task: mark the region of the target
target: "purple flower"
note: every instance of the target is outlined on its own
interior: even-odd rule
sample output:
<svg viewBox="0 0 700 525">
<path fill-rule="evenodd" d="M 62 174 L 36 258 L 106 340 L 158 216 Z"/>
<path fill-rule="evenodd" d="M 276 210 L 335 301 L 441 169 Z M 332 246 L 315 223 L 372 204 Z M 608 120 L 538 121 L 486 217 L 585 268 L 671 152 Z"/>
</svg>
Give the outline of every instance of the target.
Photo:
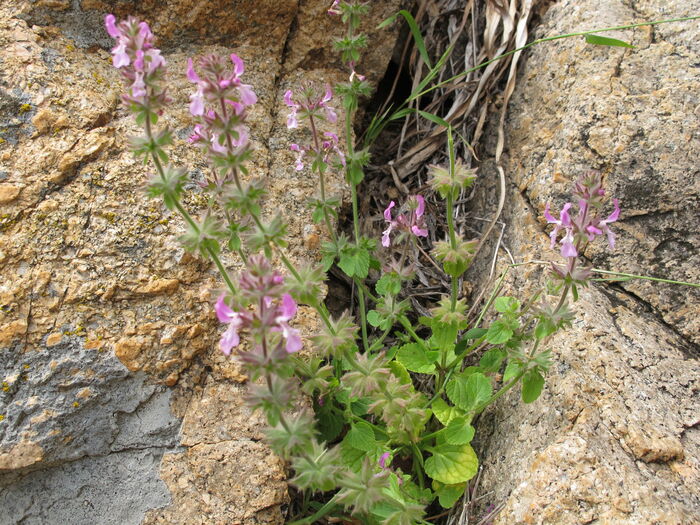
<svg viewBox="0 0 700 525">
<path fill-rule="evenodd" d="M 331 154 L 333 153 L 337 156 L 337 160 L 345 167 L 346 163 L 345 156 L 338 146 L 339 142 L 338 136 L 330 131 L 323 134 L 326 140 L 321 141 L 320 147 L 320 151 L 316 152 L 315 149 L 309 146 L 302 146 L 295 144 L 290 144 L 290 150 L 297 153 L 297 157 L 295 163 L 295 170 L 300 171 L 304 169 L 304 164 L 303 159 L 307 153 L 312 153 L 316 158 L 321 160 L 327 165 L 331 160 Z"/>
<path fill-rule="evenodd" d="M 292 328 L 288 325 L 288 321 L 292 319 L 295 315 L 298 307 L 292 297 L 288 294 L 284 294 L 278 307 L 278 314 L 275 318 L 275 322 L 278 326 L 272 329 L 282 331 L 282 337 L 286 340 L 285 348 L 288 353 L 294 353 L 298 351 L 302 348 L 302 341 L 300 336 L 298 330 Z"/>
<path fill-rule="evenodd" d="M 286 90 L 284 97 L 284 102 L 290 109 L 287 119 L 287 125 L 288 129 L 298 128 L 299 122 L 299 118 L 323 118 L 332 123 L 337 122 L 337 115 L 334 108 L 327 104 L 332 100 L 333 93 L 329 84 L 326 84 L 324 94 L 319 94 L 317 90 L 310 88 L 305 89 L 300 100 L 295 100 L 293 90 Z"/>
<path fill-rule="evenodd" d="M 613 199 L 614 207 L 614 211 L 604 220 L 592 220 L 586 228 L 589 240 L 593 240 L 596 235 L 606 234 L 610 248 L 615 249 L 615 234 L 608 227 L 609 224 L 618 220 L 620 212 L 619 203 L 618 199 Z"/>
<path fill-rule="evenodd" d="M 391 456 L 390 452 L 387 452 L 383 453 L 378 461 L 379 466 L 383 469 L 387 469 L 387 459 L 388 461 Z"/>
<path fill-rule="evenodd" d="M 298 153 L 297 158 L 295 164 L 295 170 L 300 171 L 304 169 L 303 158 L 307 150 L 303 148 L 296 144 L 291 144 L 290 150 Z"/>
<path fill-rule="evenodd" d="M 284 99 L 285 103 L 291 110 L 287 118 L 287 125 L 288 129 L 298 128 L 298 124 L 297 113 L 300 107 L 292 98 L 293 94 L 292 90 L 288 90 L 285 92 Z"/>
<path fill-rule="evenodd" d="M 561 255 L 565 257 L 576 257 L 578 253 L 574 244 L 573 225 L 568 211 L 572 205 L 571 203 L 566 203 L 561 212 L 558 220 L 553 217 L 549 211 L 549 202 L 545 207 L 544 215 L 547 222 L 556 225 L 554 229 L 550 234 L 551 244 L 551 249 L 556 245 L 558 233 L 561 229 L 565 229 L 565 235 L 562 241 Z"/>
<path fill-rule="evenodd" d="M 425 226 L 423 217 L 425 209 L 425 202 L 423 196 L 417 195 L 408 201 L 408 210 L 404 213 L 400 213 L 395 220 L 392 217 L 392 210 L 396 204 L 392 200 L 384 212 L 384 218 L 389 224 L 388 228 L 383 232 L 382 239 L 382 245 L 387 248 L 390 244 L 390 234 L 396 229 L 402 230 L 403 232 L 410 233 L 417 237 L 428 237 L 428 232 Z"/>
<path fill-rule="evenodd" d="M 134 105 L 148 108 L 152 112 L 156 113 L 168 100 L 162 83 L 165 75 L 165 61 L 160 52 L 153 44 L 153 36 L 148 25 L 132 17 L 117 23 L 114 15 L 108 14 L 104 19 L 106 29 L 109 35 L 116 40 L 116 45 L 112 50 L 113 64 L 130 84 L 128 91 L 121 97 L 130 107 Z"/>
<path fill-rule="evenodd" d="M 232 310 L 225 302 L 223 293 L 218 299 L 215 306 L 215 311 L 220 322 L 230 324 L 220 341 L 220 348 L 225 355 L 229 355 L 232 348 L 236 347 L 240 342 L 240 337 L 237 331 L 244 325 L 244 319 L 240 314 Z"/>
<path fill-rule="evenodd" d="M 327 11 L 327 14 L 332 15 L 338 15 L 342 14 L 342 12 L 339 5 L 340 4 L 340 0 L 334 0 L 333 3 Z"/>
</svg>

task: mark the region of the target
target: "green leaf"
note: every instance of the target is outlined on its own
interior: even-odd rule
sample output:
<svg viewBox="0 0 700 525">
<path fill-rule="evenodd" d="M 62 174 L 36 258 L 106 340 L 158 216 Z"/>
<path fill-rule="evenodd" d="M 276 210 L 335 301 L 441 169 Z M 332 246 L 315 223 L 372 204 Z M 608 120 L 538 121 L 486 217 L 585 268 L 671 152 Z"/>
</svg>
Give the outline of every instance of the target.
<svg viewBox="0 0 700 525">
<path fill-rule="evenodd" d="M 469 480 L 475 476 L 478 470 L 478 458 L 470 445 L 452 445 L 446 444 L 432 449 L 432 456 L 425 461 L 424 467 L 426 474 L 433 479 L 449 485 L 465 482 Z"/>
<path fill-rule="evenodd" d="M 505 382 L 509 381 L 514 378 L 520 374 L 523 367 L 522 363 L 518 361 L 514 360 L 510 360 L 507 365 L 504 373 L 503 380 Z"/>
<path fill-rule="evenodd" d="M 510 297 L 505 296 L 503 297 L 498 297 L 494 302 L 494 306 L 495 310 L 501 313 L 512 313 L 516 312 L 520 307 L 520 303 L 517 299 Z"/>
<path fill-rule="evenodd" d="M 463 416 L 464 412 L 460 409 L 456 407 L 448 405 L 441 397 L 432 402 L 431 408 L 433 413 L 440 423 L 446 426 L 456 417 Z"/>
<path fill-rule="evenodd" d="M 410 343 L 400 347 L 397 354 L 396 359 L 409 370 L 413 372 L 429 374 L 435 372 L 435 361 L 438 357 L 439 353 L 435 351 L 425 352 L 417 343 Z"/>
<path fill-rule="evenodd" d="M 597 35 L 589 35 L 584 36 L 587 43 L 595 45 L 611 46 L 629 48 L 634 48 L 635 46 L 621 40 L 616 39 Z"/>
<path fill-rule="evenodd" d="M 405 366 L 401 363 L 397 361 L 391 361 L 389 364 L 389 368 L 392 372 L 394 376 L 398 379 L 401 384 L 412 384 L 411 378 Z"/>
<path fill-rule="evenodd" d="M 492 348 L 483 354 L 479 362 L 479 366 L 486 372 L 497 372 L 500 368 L 503 361 L 506 357 L 506 352 L 501 348 Z"/>
<path fill-rule="evenodd" d="M 432 68 L 428 53 L 426 49 L 422 35 L 419 27 L 411 13 L 405 10 L 400 10 L 399 12 L 388 18 L 378 25 L 378 29 L 381 29 L 393 23 L 398 16 L 399 15 L 403 16 L 409 26 L 410 30 L 415 41 L 416 46 L 425 64 L 430 68 Z"/>
<path fill-rule="evenodd" d="M 398 295 L 401 289 L 401 281 L 399 277 L 394 273 L 386 273 L 378 280 L 375 287 L 378 294 L 383 296 L 388 293 L 394 295 Z"/>
<path fill-rule="evenodd" d="M 377 327 L 382 323 L 383 319 L 380 315 L 376 310 L 370 310 L 367 314 L 367 321 L 371 326 L 376 327 Z"/>
<path fill-rule="evenodd" d="M 432 323 L 432 332 L 431 341 L 439 350 L 453 350 L 456 340 L 458 329 L 457 323 L 444 323 L 434 319 Z"/>
<path fill-rule="evenodd" d="M 372 427 L 368 423 L 360 422 L 359 423 L 353 424 L 346 437 L 345 440 L 351 447 L 368 452 L 375 450 L 377 447 L 376 441 Z"/>
<path fill-rule="evenodd" d="M 317 426 L 319 431 L 320 437 L 322 441 L 330 442 L 336 439 L 343 429 L 345 423 L 345 419 L 341 413 L 334 409 L 333 403 L 329 401 L 317 411 L 316 416 Z"/>
<path fill-rule="evenodd" d="M 466 483 L 459 483 L 461 484 L 446 485 L 442 485 L 436 491 L 440 504 L 443 508 L 448 509 L 452 508 L 455 504 L 464 494 L 466 487 Z"/>
<path fill-rule="evenodd" d="M 363 279 L 367 277 L 369 269 L 370 258 L 368 250 L 356 247 L 352 247 L 341 252 L 338 266 L 350 277 L 357 277 Z"/>
<path fill-rule="evenodd" d="M 467 378 L 462 374 L 453 378 L 447 383 L 446 388 L 447 395 L 454 404 L 463 410 L 468 411 L 472 410 L 489 399 L 492 391 L 491 383 L 488 378 L 479 372 L 470 374 Z"/>
<path fill-rule="evenodd" d="M 479 339 L 487 333 L 487 329 L 475 327 L 466 332 L 463 337 L 464 339 L 471 340 Z"/>
<path fill-rule="evenodd" d="M 434 123 L 442 126 L 449 129 L 450 124 L 443 119 L 435 115 L 421 110 L 416 110 L 419 114 L 428 120 Z"/>
<path fill-rule="evenodd" d="M 557 328 L 553 321 L 547 318 L 541 317 L 535 329 L 535 337 L 538 339 L 543 339 L 548 336 L 556 332 Z"/>
<path fill-rule="evenodd" d="M 445 439 L 448 444 L 457 445 L 462 445 L 470 443 L 474 437 L 475 431 L 474 427 L 463 417 L 454 417 L 444 430 Z"/>
<path fill-rule="evenodd" d="M 544 379 L 537 369 L 532 369 L 524 374 L 522 384 L 522 398 L 524 403 L 532 403 L 539 397 L 542 391 L 544 383 Z"/>
<path fill-rule="evenodd" d="M 486 337 L 486 341 L 492 344 L 501 344 L 506 342 L 511 339 L 514 334 L 511 323 L 503 319 L 501 319 L 492 323 L 487 332 Z"/>
</svg>

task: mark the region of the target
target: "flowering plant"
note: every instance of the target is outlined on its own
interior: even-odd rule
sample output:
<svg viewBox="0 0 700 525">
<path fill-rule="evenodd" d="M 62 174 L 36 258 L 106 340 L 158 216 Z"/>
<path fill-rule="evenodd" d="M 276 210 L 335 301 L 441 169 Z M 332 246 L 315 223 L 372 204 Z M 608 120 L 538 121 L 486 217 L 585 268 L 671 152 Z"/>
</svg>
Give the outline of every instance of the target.
<svg viewBox="0 0 700 525">
<path fill-rule="evenodd" d="M 202 150 L 213 170 L 201 187 L 212 196 L 204 218 L 195 221 L 181 204 L 187 172 L 170 164 L 166 149 L 173 141 L 169 129 L 154 130 L 169 102 L 165 88 L 166 65 L 147 24 L 131 17 L 118 23 L 112 14 L 105 18 L 106 30 L 117 41 L 112 60 L 128 84 L 122 99 L 145 132 L 131 142 L 134 153 L 152 162 L 157 172 L 147 187 L 149 196 L 162 198 L 167 209 L 179 211 L 188 226 L 182 244 L 214 262 L 227 286 L 213 307 L 224 328 L 220 343 L 221 352 L 241 360 L 253 382 L 249 403 L 265 412 L 269 424 L 268 441 L 273 450 L 291 464 L 297 488 L 324 496 L 314 515 L 304 506 L 296 523 L 311 523 L 329 513 L 350 513 L 366 523 L 412 524 L 427 523 L 426 510 L 454 505 L 478 470 L 478 459 L 470 444 L 475 434 L 474 421 L 484 409 L 518 384 L 524 403 L 539 397 L 550 362 L 546 341 L 573 318 L 567 302 L 592 274 L 579 260 L 585 245 L 604 233 L 614 248 L 614 235 L 609 226 L 619 217 L 619 203 L 614 199 L 614 212 L 602 220 L 603 194 L 598 173 L 589 173 L 577 182 L 574 193 L 579 214 L 572 218 L 568 202 L 556 220 L 547 205 L 544 218 L 553 225 L 551 247 L 560 242 L 564 264 L 552 264 L 552 285 L 523 303 L 512 297 L 499 297 L 496 289 L 476 319 L 469 316 L 459 284 L 473 257 L 477 241 L 463 239 L 453 224 L 455 199 L 476 179 L 476 172 L 457 161 L 450 127 L 447 166 L 431 166 L 429 187 L 446 202 L 446 239 L 433 242 L 433 251 L 452 287 L 427 316 L 416 317 L 404 292 L 415 276 L 414 249 L 429 244 L 425 196 L 416 193 L 401 204 L 390 200 L 383 214 L 386 224 L 379 243 L 360 234 L 357 191 L 369 158 L 367 150 L 356 150 L 350 129 L 359 99 L 372 89 L 356 68 L 367 39 L 358 30 L 366 3 L 336 0 L 328 11 L 347 24 L 348 34 L 336 44 L 350 72 L 349 80 L 333 88 L 308 86 L 284 94 L 289 129 L 308 125 L 312 141 L 289 146 L 297 154 L 294 170 L 310 169 L 319 179 L 319 195 L 311 200 L 312 220 L 325 225 L 329 239 L 322 247 L 322 266 L 297 267 L 286 257 L 285 224 L 280 216 L 264 222 L 259 201 L 266 191 L 260 180 L 245 180 L 250 152 L 247 110 L 258 100 L 252 87 L 244 82 L 245 65 L 239 56 L 190 58 L 185 76 L 196 86 L 188 106 L 196 123 L 189 142 Z M 347 313 L 332 318 L 322 300 L 325 272 L 336 263 L 358 291 L 358 317 Z M 337 232 L 338 199 L 327 194 L 325 177 L 329 170 L 342 170 L 352 193 L 353 237 Z M 322 321 L 321 331 L 305 341 L 293 326 L 298 303 L 313 307 Z M 339 121 L 333 97 L 340 93 L 345 123 L 344 145 L 333 131 L 322 132 L 319 124 Z M 246 266 L 239 276 L 231 276 L 219 257 L 225 247 L 237 254 Z M 270 263 L 274 253 L 285 268 L 285 275 Z M 478 356 L 478 365 L 464 367 L 465 359 Z M 557 303 L 548 301 L 546 290 L 558 293 Z M 489 324 L 483 320 L 492 308 L 496 314 Z M 302 393 L 311 403 L 299 403 Z M 402 254 L 396 261 L 392 249 Z"/>
</svg>

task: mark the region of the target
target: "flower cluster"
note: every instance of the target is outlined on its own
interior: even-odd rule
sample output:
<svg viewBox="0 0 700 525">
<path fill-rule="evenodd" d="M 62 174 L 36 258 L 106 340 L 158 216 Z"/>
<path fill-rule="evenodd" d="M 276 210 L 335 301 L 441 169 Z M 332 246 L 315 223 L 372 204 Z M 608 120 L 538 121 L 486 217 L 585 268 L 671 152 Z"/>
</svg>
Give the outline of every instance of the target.
<svg viewBox="0 0 700 525">
<path fill-rule="evenodd" d="M 338 146 L 339 142 L 338 136 L 334 133 L 330 132 L 323 132 L 324 139 L 320 143 L 320 151 L 317 152 L 312 146 L 301 146 L 295 143 L 291 144 L 290 150 L 297 153 L 297 158 L 295 164 L 295 168 L 298 172 L 304 169 L 304 164 L 303 160 L 306 154 L 311 152 L 315 154 L 318 160 L 322 160 L 324 164 L 329 164 L 331 160 L 331 155 L 333 152 L 342 166 L 346 166 L 345 156 Z"/>
<path fill-rule="evenodd" d="M 298 331 L 290 326 L 288 322 L 296 316 L 297 304 L 289 294 L 284 292 L 284 279 L 280 274 L 272 270 L 267 260 L 261 256 L 252 256 L 249 261 L 249 267 L 241 276 L 239 280 L 240 297 L 234 297 L 235 309 L 227 305 L 225 293 L 221 295 L 216 302 L 215 309 L 219 321 L 229 325 L 220 341 L 220 348 L 225 355 L 229 355 L 232 349 L 240 344 L 240 331 L 246 330 L 256 337 L 258 345 L 257 351 L 263 351 L 265 358 L 273 354 L 268 353 L 269 335 L 275 333 L 281 334 L 279 345 L 288 353 L 294 353 L 302 349 L 302 341 Z M 253 305 L 252 309 L 247 307 Z"/>
<path fill-rule="evenodd" d="M 578 199 L 578 212 L 574 218 L 568 211 L 574 206 L 569 202 L 564 205 L 557 219 L 550 214 L 549 202 L 545 207 L 544 216 L 548 223 L 556 225 L 550 235 L 552 249 L 556 246 L 557 241 L 560 231 L 565 232 L 560 241 L 561 247 L 561 255 L 566 258 L 576 258 L 587 242 L 594 240 L 597 235 L 606 234 L 610 248 L 615 247 L 615 234 L 610 230 L 608 225 L 618 219 L 620 211 L 618 199 L 613 199 L 614 210 L 606 219 L 601 219 L 598 215 L 605 192 L 602 188 L 599 173 L 591 171 L 584 175 L 575 185 L 574 197 Z"/>
<path fill-rule="evenodd" d="M 188 60 L 187 79 L 196 85 L 196 91 L 190 97 L 190 111 L 192 115 L 200 118 L 200 122 L 196 125 L 189 141 L 205 148 L 213 156 L 240 156 L 248 146 L 249 133 L 245 125 L 247 107 L 256 103 L 257 98 L 250 85 L 242 83 L 241 76 L 245 70 L 243 60 L 235 54 L 230 54 L 231 65 L 222 57 L 211 55 L 202 57 L 196 62 L 202 76 L 196 72 L 192 59 Z"/>
<path fill-rule="evenodd" d="M 391 201 L 389 205 L 384 212 L 384 218 L 389 224 L 388 228 L 383 232 L 382 239 L 382 245 L 387 248 L 390 244 L 390 234 L 395 230 L 411 234 L 415 236 L 428 237 L 428 232 L 425 226 L 424 219 L 425 202 L 423 196 L 417 195 L 407 201 L 405 207 L 407 208 L 405 212 L 399 214 L 394 220 L 392 217 L 392 210 L 395 206 L 395 202 Z"/>
<path fill-rule="evenodd" d="M 334 109 L 328 105 L 332 98 L 333 94 L 330 85 L 326 84 L 324 93 L 318 93 L 315 89 L 308 87 L 302 91 L 301 96 L 295 100 L 293 90 L 287 90 L 284 96 L 284 102 L 291 109 L 287 119 L 287 127 L 290 129 L 297 128 L 299 124 L 299 120 L 307 118 L 313 122 L 313 118 L 322 118 L 334 124 L 337 120 L 337 115 Z"/>
<path fill-rule="evenodd" d="M 121 95 L 126 104 L 149 108 L 156 113 L 168 101 L 163 83 L 165 76 L 165 61 L 159 50 L 153 46 L 154 37 L 147 23 L 140 21 L 133 17 L 129 17 L 117 24 L 114 15 L 109 14 L 105 16 L 105 26 L 109 35 L 117 41 L 117 45 L 112 49 L 113 64 L 127 80 L 130 85 L 126 94 Z"/>
</svg>

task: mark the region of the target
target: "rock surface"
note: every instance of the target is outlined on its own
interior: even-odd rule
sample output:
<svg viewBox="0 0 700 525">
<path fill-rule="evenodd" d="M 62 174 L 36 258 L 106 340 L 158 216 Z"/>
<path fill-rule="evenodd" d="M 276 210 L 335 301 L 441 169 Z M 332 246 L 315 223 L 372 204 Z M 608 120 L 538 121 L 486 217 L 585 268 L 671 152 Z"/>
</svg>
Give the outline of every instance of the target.
<svg viewBox="0 0 700 525">
<path fill-rule="evenodd" d="M 205 163 L 185 141 L 193 127 L 187 105 L 190 88 L 184 74 L 187 57 L 206 53 L 239 54 L 246 62 L 245 81 L 253 85 L 260 101 L 250 112 L 254 151 L 250 173 L 267 180 L 267 214 L 283 211 L 289 221 L 290 255 L 294 260 L 317 259 L 319 239 L 304 201 L 317 189 L 309 173 L 295 171 L 289 144 L 303 139 L 287 130 L 282 94 L 303 81 L 337 81 L 345 76 L 328 52 L 328 39 L 343 34 L 339 21 L 328 22 L 326 0 L 129 2 L 9 0 L 0 4 L 0 275 L 0 380 L 4 381 L 0 397 L 0 523 L 136 524 L 141 523 L 281 523 L 288 500 L 285 467 L 261 441 L 262 418 L 244 407 L 245 378 L 239 366 L 216 349 L 219 330 L 210 303 L 219 285 L 213 268 L 182 251 L 176 238 L 184 231 L 180 220 L 140 194 L 149 171 L 128 152 L 127 137 L 140 132 L 118 101 L 122 81 L 111 65 L 110 42 L 101 24 L 104 13 L 134 14 L 148 20 L 161 40 L 169 69 L 169 92 L 176 104 L 162 118 L 176 133 L 171 158 L 201 179 Z M 396 36 L 384 31 L 382 43 L 367 52 L 373 75 L 381 75 Z M 367 27 L 373 27 L 399 5 L 395 0 L 375 4 Z M 184 204 L 195 217 L 204 209 L 204 199 L 193 183 Z M 302 307 L 296 319 L 303 332 L 313 332 L 317 319 Z M 329 180 L 329 190 L 346 197 L 341 176 Z M 241 264 L 233 257 L 225 262 L 234 272 Z"/>
<path fill-rule="evenodd" d="M 531 405 L 524 405 L 513 391 L 483 415 L 477 432 L 484 466 L 480 493 L 490 493 L 488 503 L 504 506 L 493 524 L 694 524 L 700 514 L 700 396 L 699 297 L 697 289 L 637 280 L 607 286 L 600 284 L 584 290 L 575 306 L 575 325 L 552 340 L 553 362 L 542 397 Z M 504 243 L 511 253 L 523 259 L 557 259 L 558 253 L 549 252 L 543 211 L 546 201 L 559 211 L 568 198 L 572 181 L 591 167 L 602 171 L 608 195 L 620 198 L 622 218 L 611 228 L 618 233 L 616 250 L 612 253 L 601 239 L 585 253 L 596 267 L 694 282 L 700 282 L 698 203 L 700 184 L 696 165 L 700 146 L 699 101 L 700 28 L 695 20 L 606 35 L 632 41 L 636 49 L 588 46 L 582 39 L 561 40 L 534 47 L 521 71 L 506 123 L 507 159 L 502 163 L 509 181 L 503 219 L 507 225 Z M 687 16 L 700 13 L 700 1 L 635 1 L 561 0 L 548 9 L 537 37 L 638 22 Z M 511 291 L 533 290 L 542 280 L 542 270 L 535 266 L 515 270 L 510 278 Z M 482 166 L 483 187 L 496 187 L 497 175 L 494 164 Z"/>
</svg>

